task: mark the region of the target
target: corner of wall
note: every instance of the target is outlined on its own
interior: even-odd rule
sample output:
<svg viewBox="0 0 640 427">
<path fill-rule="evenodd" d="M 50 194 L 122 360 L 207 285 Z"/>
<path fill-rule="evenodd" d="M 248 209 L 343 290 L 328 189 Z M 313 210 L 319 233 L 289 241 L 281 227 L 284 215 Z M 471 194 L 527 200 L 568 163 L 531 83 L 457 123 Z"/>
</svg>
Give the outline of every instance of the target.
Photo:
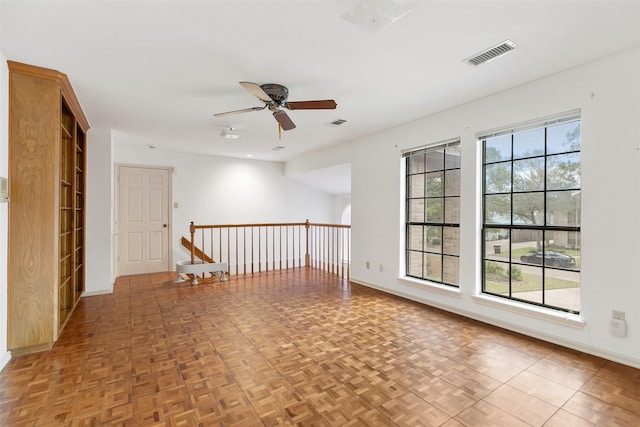
<svg viewBox="0 0 640 427">
<path fill-rule="evenodd" d="M 8 295 L 7 269 L 8 261 L 8 203 L 0 203 L 0 356 L 0 369 L 7 363 L 11 356 L 7 349 L 7 327 L 8 319 L 7 315 Z M 0 52 L 0 176 L 8 177 L 8 69 L 5 56 Z"/>
<path fill-rule="evenodd" d="M 82 295 L 83 298 L 86 297 L 96 296 L 101 295 L 112 294 L 114 285 L 112 284 L 105 288 L 94 289 L 90 291 L 85 291 Z"/>
<path fill-rule="evenodd" d="M 104 294 L 112 292 L 114 280 L 113 271 L 112 226 L 113 222 L 112 211 L 112 199 L 113 187 L 112 171 L 113 167 L 112 152 L 112 138 L 111 131 L 92 127 L 87 134 L 87 174 L 86 219 L 87 229 L 92 238 L 86 240 L 85 269 L 86 276 L 92 280 L 87 280 L 84 296 Z"/>
<path fill-rule="evenodd" d="M 3 369 L 10 360 L 11 358 L 11 354 L 9 351 L 5 351 L 0 357 L 0 371 Z"/>
</svg>

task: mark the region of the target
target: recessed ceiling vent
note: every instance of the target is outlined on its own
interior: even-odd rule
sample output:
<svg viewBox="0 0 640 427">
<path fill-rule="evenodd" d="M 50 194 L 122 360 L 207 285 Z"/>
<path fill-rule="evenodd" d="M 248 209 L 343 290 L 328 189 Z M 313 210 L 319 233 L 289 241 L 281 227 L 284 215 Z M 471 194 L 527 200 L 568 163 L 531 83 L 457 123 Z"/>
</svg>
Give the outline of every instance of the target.
<svg viewBox="0 0 640 427">
<path fill-rule="evenodd" d="M 476 66 L 488 62 L 514 50 L 517 46 L 515 43 L 509 40 L 507 40 L 497 45 L 487 49 L 471 57 L 464 60 L 466 62 L 471 65 Z"/>
<path fill-rule="evenodd" d="M 332 126 L 339 126 L 347 122 L 343 119 L 337 119 L 331 122 L 327 123 L 327 125 Z"/>
</svg>

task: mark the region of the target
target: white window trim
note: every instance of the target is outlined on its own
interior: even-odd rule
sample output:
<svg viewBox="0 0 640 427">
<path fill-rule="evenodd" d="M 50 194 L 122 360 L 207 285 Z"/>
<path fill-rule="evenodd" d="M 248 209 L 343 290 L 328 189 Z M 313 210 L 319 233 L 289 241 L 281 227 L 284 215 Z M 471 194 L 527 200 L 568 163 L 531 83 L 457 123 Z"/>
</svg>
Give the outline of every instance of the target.
<svg viewBox="0 0 640 427">
<path fill-rule="evenodd" d="M 483 293 L 483 278 L 481 273 L 477 279 L 479 287 L 476 294 L 471 297 L 478 302 L 538 318 L 573 327 L 577 329 L 582 329 L 586 323 L 582 317 L 582 308 L 579 314 L 570 313 L 563 310 L 526 303 L 510 298 L 505 298 Z M 479 150 L 478 167 L 479 178 L 477 180 L 479 195 L 479 225 L 481 230 L 484 226 L 482 215 L 484 204 L 482 172 L 484 167 L 482 149 L 482 140 L 494 137 L 543 127 L 547 127 L 562 123 L 582 120 L 580 108 L 573 110 L 488 130 L 476 133 L 477 150 Z M 481 254 L 478 258 L 480 263 L 484 262 Z M 479 241 L 482 245 L 482 236 Z M 581 282 L 580 293 L 582 288 Z"/>
<path fill-rule="evenodd" d="M 424 289 L 430 289 L 443 294 L 461 296 L 460 283 L 456 285 L 449 285 L 442 283 L 433 282 L 426 279 L 420 279 L 406 275 L 406 235 L 405 231 L 407 218 L 406 215 L 406 208 L 401 208 L 400 217 L 400 234 L 399 249 L 401 255 L 399 259 L 403 275 L 398 277 L 398 281 L 403 284 Z M 412 148 L 401 151 L 400 168 L 400 179 L 401 183 L 400 202 L 400 206 L 405 206 L 407 198 L 406 190 L 406 158 L 419 151 L 432 148 L 441 147 L 445 148 L 457 144 L 462 148 L 462 137 L 457 137 Z M 458 241 L 459 251 L 461 251 L 460 240 Z M 458 273 L 460 281 L 460 266 Z M 461 259 L 460 252 L 457 259 Z M 460 219 L 458 223 L 461 227 Z M 462 174 L 462 165 L 460 169 Z"/>
<path fill-rule="evenodd" d="M 404 285 L 415 287 L 431 291 L 450 296 L 456 296 L 458 297 L 462 295 L 459 285 L 457 286 L 447 285 L 429 281 L 430 280 L 416 278 L 407 276 L 398 276 L 398 282 Z"/>
<path fill-rule="evenodd" d="M 578 120 L 581 116 L 581 109 L 577 109 L 548 116 L 505 126 L 479 132 L 475 135 L 477 141 L 502 135 L 521 132 L 542 127 L 548 127 L 556 124 Z"/>
<path fill-rule="evenodd" d="M 583 329 L 587 322 L 579 315 L 566 312 L 538 306 L 504 298 L 497 297 L 480 293 L 472 296 L 472 298 L 475 302 L 521 314 L 547 321 L 551 321 L 565 326 L 569 326 L 578 329 Z"/>
</svg>

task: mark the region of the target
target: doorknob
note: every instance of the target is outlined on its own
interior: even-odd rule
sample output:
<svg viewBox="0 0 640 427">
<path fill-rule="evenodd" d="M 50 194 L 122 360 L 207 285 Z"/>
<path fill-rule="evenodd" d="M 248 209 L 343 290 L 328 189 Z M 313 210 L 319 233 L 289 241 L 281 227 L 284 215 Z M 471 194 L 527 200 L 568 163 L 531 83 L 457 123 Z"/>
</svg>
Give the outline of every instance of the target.
<svg viewBox="0 0 640 427">
<path fill-rule="evenodd" d="M 166 224 L 161 225 L 164 227 L 162 228 L 166 228 L 169 226 Z"/>
</svg>

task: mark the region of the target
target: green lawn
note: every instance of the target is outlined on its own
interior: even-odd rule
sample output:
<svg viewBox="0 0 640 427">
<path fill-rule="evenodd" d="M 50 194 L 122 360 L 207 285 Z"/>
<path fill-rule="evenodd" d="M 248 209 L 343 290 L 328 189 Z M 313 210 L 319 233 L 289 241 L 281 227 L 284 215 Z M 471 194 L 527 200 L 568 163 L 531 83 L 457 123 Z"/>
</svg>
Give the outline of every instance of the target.
<svg viewBox="0 0 640 427">
<path fill-rule="evenodd" d="M 514 293 L 541 290 L 540 276 L 533 274 L 523 273 L 523 281 L 514 281 L 512 292 Z M 576 288 L 580 285 L 574 281 L 567 280 L 550 277 L 545 277 L 545 289 L 549 290 L 571 288 Z M 508 294 L 508 283 L 489 280 L 486 283 L 486 290 L 489 292 L 499 294 Z"/>
</svg>

